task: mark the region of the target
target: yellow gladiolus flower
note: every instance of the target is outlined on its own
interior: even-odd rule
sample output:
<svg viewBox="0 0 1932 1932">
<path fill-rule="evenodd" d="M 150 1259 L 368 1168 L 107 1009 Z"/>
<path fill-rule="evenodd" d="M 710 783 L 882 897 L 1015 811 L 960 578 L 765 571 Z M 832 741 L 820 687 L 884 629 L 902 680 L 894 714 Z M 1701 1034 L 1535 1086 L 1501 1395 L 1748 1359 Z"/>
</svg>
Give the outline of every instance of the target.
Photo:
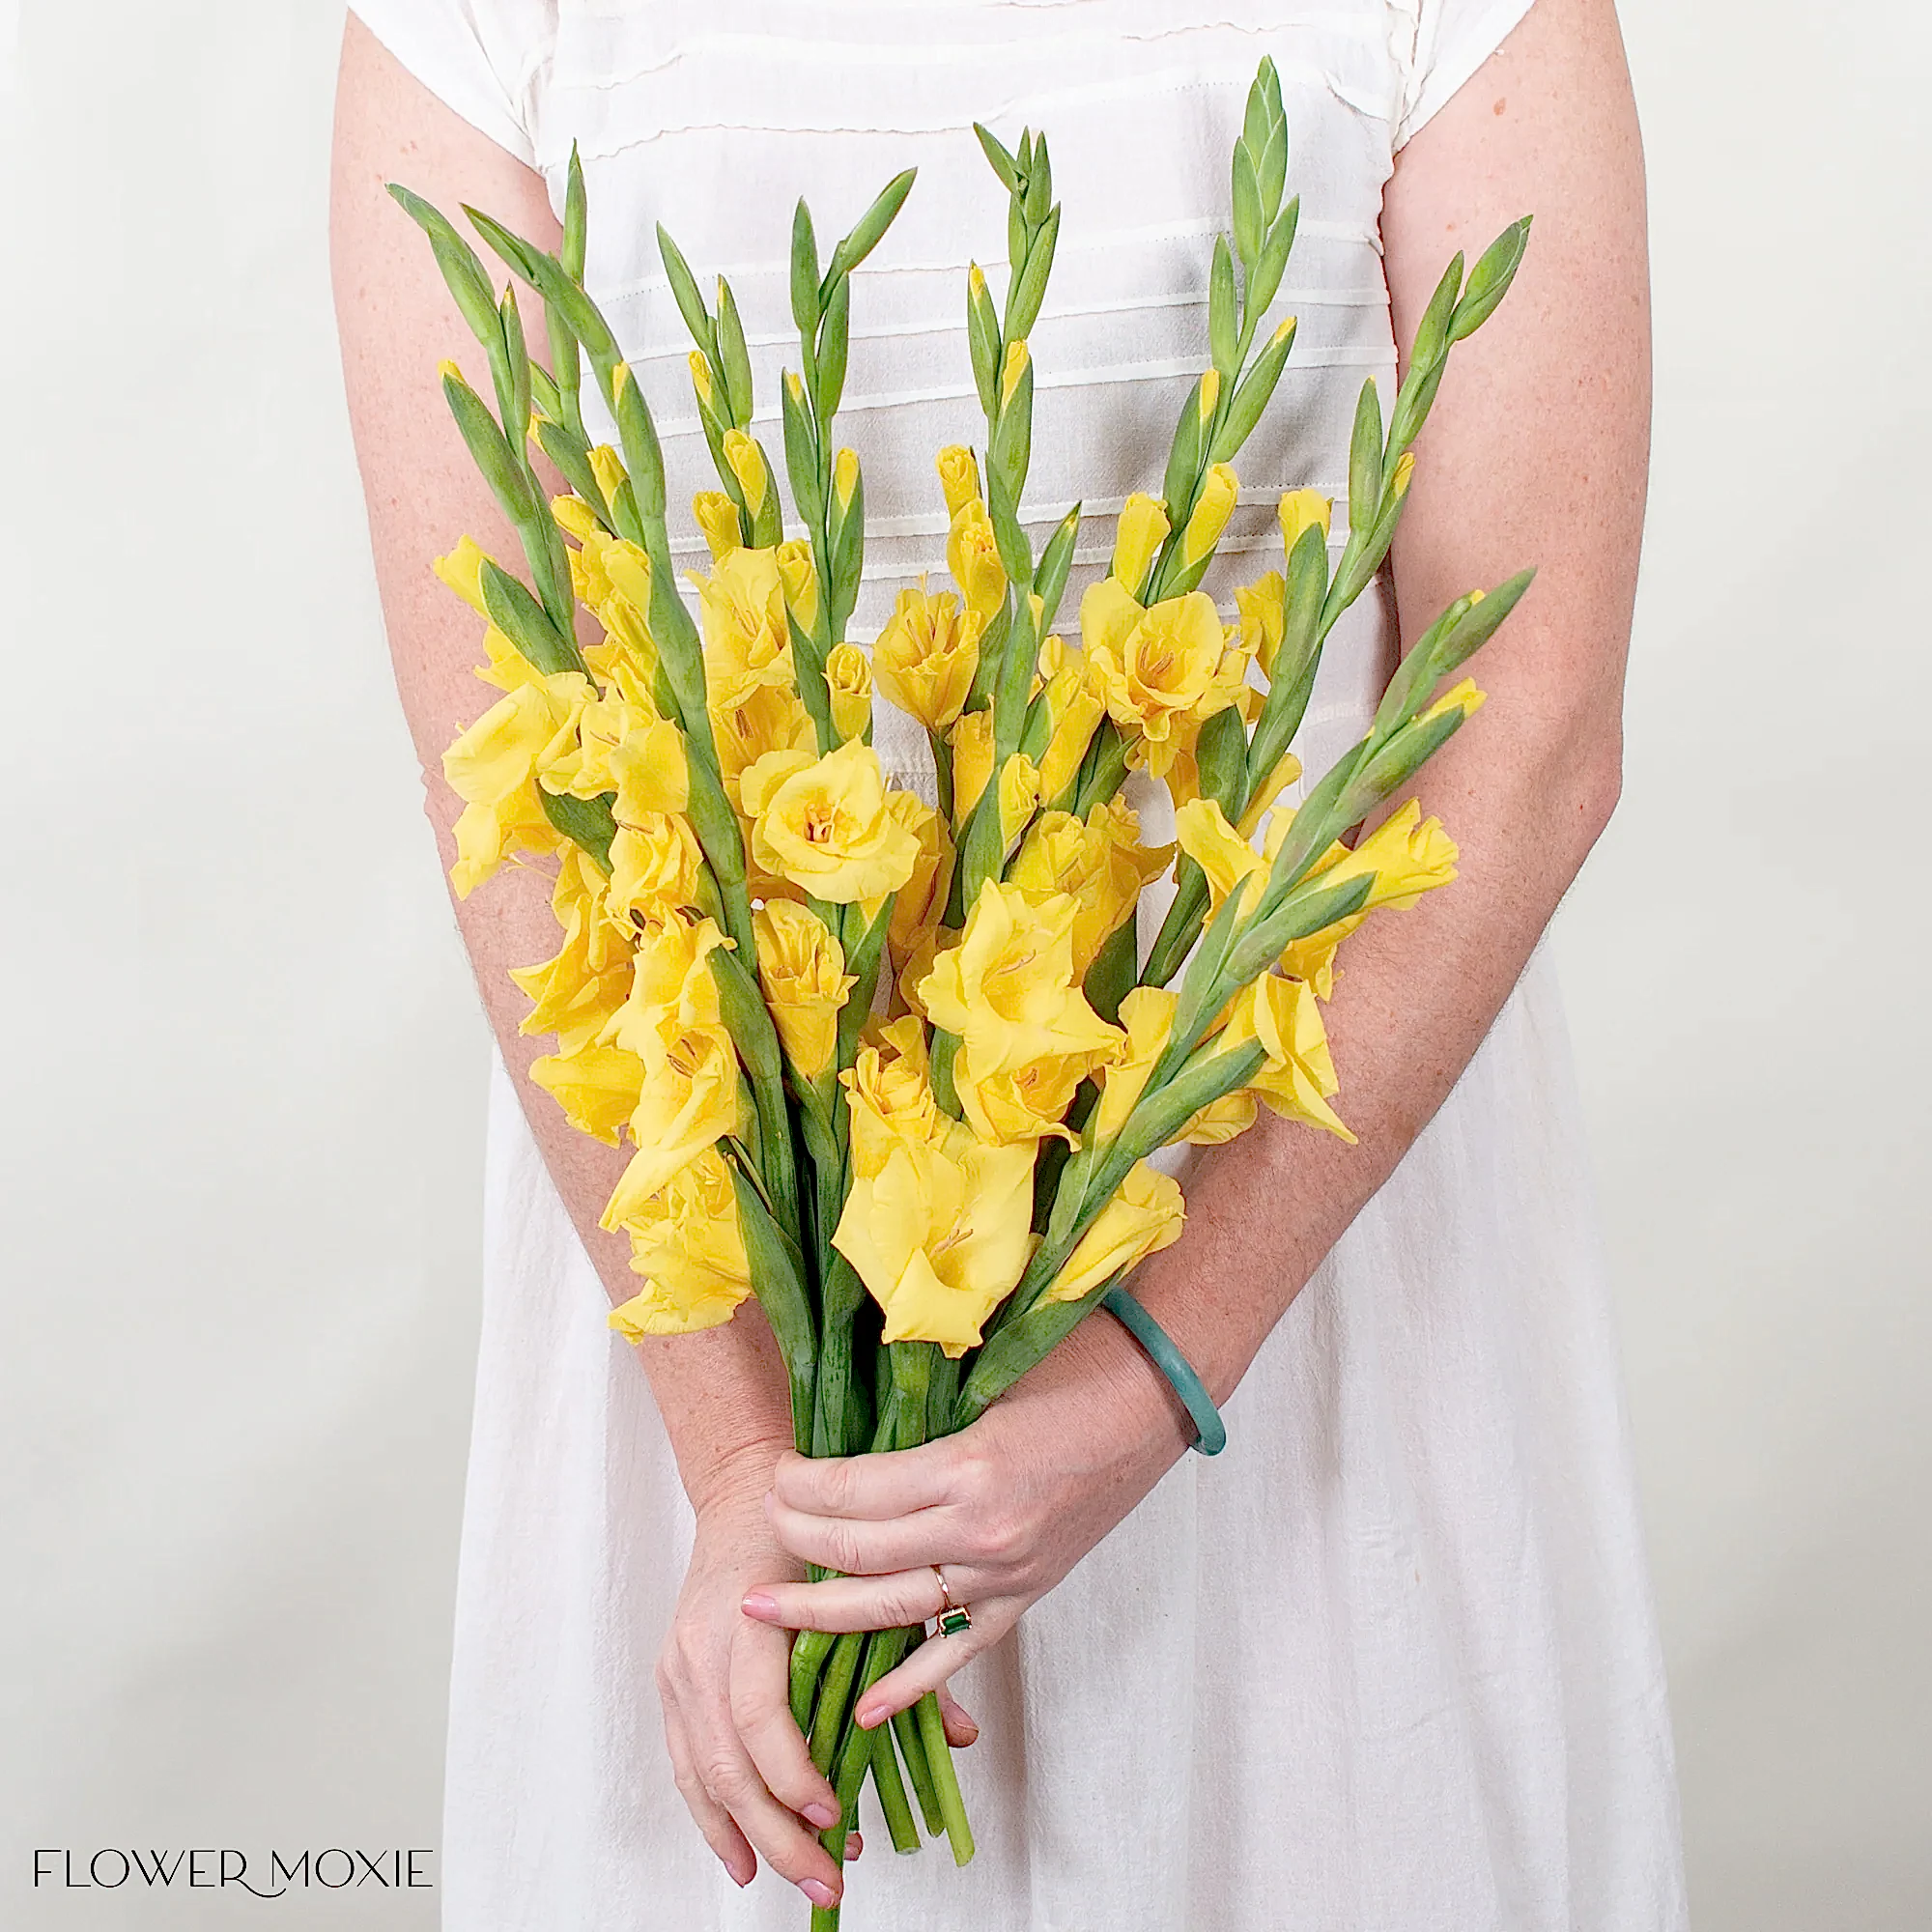
<svg viewBox="0 0 1932 1932">
<path fill-rule="evenodd" d="M 696 494 L 693 500 L 694 515 L 715 562 L 743 547 L 742 526 L 737 506 L 723 491 L 704 491 Z"/>
<path fill-rule="evenodd" d="M 976 497 L 968 500 L 952 517 L 948 541 L 948 566 L 963 597 L 968 610 L 983 625 L 1002 608 L 1008 582 L 984 501 Z"/>
<path fill-rule="evenodd" d="M 688 366 L 696 399 L 704 410 L 714 410 L 714 385 L 709 364 L 703 355 L 695 350 L 688 355 Z"/>
<path fill-rule="evenodd" d="M 1292 753 L 1284 753 L 1269 772 L 1256 787 L 1236 829 L 1243 838 L 1251 838 L 1260 826 L 1264 816 L 1273 806 L 1284 790 L 1301 777 L 1303 768 L 1299 759 Z"/>
<path fill-rule="evenodd" d="M 793 753 L 809 764 L 817 748 L 816 731 L 796 691 L 787 684 L 752 687 L 731 703 L 711 705 L 710 716 L 724 788 L 735 808 L 742 810 L 742 776 L 758 760 L 774 753 Z"/>
<path fill-rule="evenodd" d="M 953 445 L 941 449 L 935 461 L 942 485 L 949 521 L 955 517 L 966 502 L 981 496 L 980 478 L 975 455 L 969 447 Z"/>
<path fill-rule="evenodd" d="M 581 544 L 602 535 L 595 513 L 586 501 L 574 494 L 565 494 L 551 497 L 550 502 L 553 517 L 558 527 Z"/>
<path fill-rule="evenodd" d="M 1227 650 L 1228 639 L 1209 597 L 1197 590 L 1143 610 L 1115 580 L 1107 579 L 1089 587 L 1082 600 L 1081 624 L 1087 654 L 1114 723 L 1139 735 L 1151 774 L 1165 777 L 1182 744 L 1182 729 L 1236 702 L 1243 682 L 1241 654 Z"/>
<path fill-rule="evenodd" d="M 938 1109 L 929 1086 L 929 1069 L 923 1025 L 916 1015 L 907 1015 L 880 1030 L 880 1044 L 862 1044 L 853 1065 L 839 1076 L 848 1095 L 854 1175 L 872 1179 L 882 1173 L 892 1151 L 899 1145 L 941 1146 L 953 1128 Z"/>
<path fill-rule="evenodd" d="M 826 658 L 825 669 L 833 728 L 842 742 L 861 737 L 870 724 L 873 669 L 864 651 L 847 641 L 834 646 Z"/>
<path fill-rule="evenodd" d="M 1281 573 L 1271 571 L 1250 585 L 1236 587 L 1235 592 L 1241 647 L 1270 678 L 1285 631 L 1285 583 Z"/>
<path fill-rule="evenodd" d="M 1045 1293 L 1046 1299 L 1064 1302 L 1077 1300 L 1116 1275 L 1179 1240 L 1185 1217 L 1181 1189 L 1172 1179 L 1142 1160 L 1130 1170 L 1118 1190 L 1088 1230 Z"/>
<path fill-rule="evenodd" d="M 783 601 L 801 630 L 810 635 L 816 623 L 818 611 L 818 579 L 810 545 L 802 539 L 790 539 L 779 545 L 773 554 L 780 577 Z"/>
<path fill-rule="evenodd" d="M 487 618 L 488 612 L 481 591 L 480 570 L 488 554 L 466 533 L 449 554 L 435 559 L 432 566 L 437 576 L 479 615 Z"/>
<path fill-rule="evenodd" d="M 650 1071 L 660 1067 L 672 1043 L 688 1030 L 715 1028 L 721 1023 L 716 984 L 707 962 L 709 952 L 730 943 L 712 920 L 677 914 L 647 929 L 639 940 L 628 995 L 604 1030 L 603 1038 L 639 1055 Z"/>
<path fill-rule="evenodd" d="M 759 980 L 785 1052 L 800 1075 L 813 1081 L 831 1065 L 835 1053 L 840 1009 L 856 980 L 844 972 L 844 954 L 838 939 L 810 910 L 789 900 L 770 900 L 753 915 Z"/>
<path fill-rule="evenodd" d="M 1312 526 L 1319 526 L 1326 538 L 1331 526 L 1333 500 L 1309 488 L 1286 493 L 1279 498 L 1278 513 L 1286 552 L 1292 554 L 1303 531 Z"/>
<path fill-rule="evenodd" d="M 838 451 L 833 469 L 833 495 L 836 511 L 841 517 L 848 513 L 860 484 L 861 467 L 857 452 L 848 446 Z"/>
<path fill-rule="evenodd" d="M 994 747 L 991 709 L 960 713 L 949 734 L 952 754 L 952 815 L 955 825 L 963 826 L 991 777 Z"/>
<path fill-rule="evenodd" d="M 1001 842 L 1003 851 L 1009 849 L 1030 822 L 1038 804 L 1040 783 L 1038 770 L 1034 761 L 1023 753 L 1015 753 L 1009 757 L 1001 768 L 999 797 Z"/>
<path fill-rule="evenodd" d="M 1079 1139 L 1063 1122 L 1082 1080 L 1107 1058 L 1103 1052 L 1081 1055 L 1058 1055 L 980 1076 L 968 1055 L 955 1062 L 955 1088 L 965 1119 L 982 1141 L 995 1146 L 1032 1145 L 1048 1136 L 1060 1137 L 1073 1147 Z"/>
<path fill-rule="evenodd" d="M 1071 934 L 1079 907 L 1064 894 L 1036 900 L 1017 886 L 988 879 L 969 914 L 958 945 L 938 956 L 920 989 L 922 1004 L 935 1024 L 962 1038 L 960 1060 L 970 1063 L 971 1077 L 980 1078 L 1054 1057 L 1112 1055 L 1122 1037 L 1094 1012 L 1074 981 Z"/>
<path fill-rule="evenodd" d="M 1052 730 L 1040 763 L 1041 797 L 1049 802 L 1061 799 L 1075 781 L 1097 725 L 1106 713 L 1105 695 L 1084 651 L 1063 650 L 1060 662 L 1048 679 L 1044 693 Z"/>
<path fill-rule="evenodd" d="M 647 1334 L 686 1334 L 724 1323 L 752 1291 L 752 1283 L 733 1185 L 724 1159 L 711 1149 L 690 1161 L 624 1225 L 632 1242 L 631 1268 L 650 1278 L 648 1288 L 611 1312 L 609 1325 L 633 1342 Z"/>
<path fill-rule="evenodd" d="M 880 689 L 889 700 L 931 731 L 945 731 L 961 713 L 979 665 L 981 619 L 961 609 L 958 599 L 950 591 L 929 595 L 923 584 L 899 592 L 892 614 L 873 645 L 872 666 Z"/>
<path fill-rule="evenodd" d="M 631 956 L 605 922 L 602 901 L 578 871 L 565 865 L 553 895 L 553 905 L 564 929 L 561 945 L 554 957 L 531 966 L 510 969 L 509 978 L 534 1004 L 519 1026 L 526 1035 L 555 1033 L 560 1056 L 568 1058 L 601 1038 L 615 1014 L 621 1009 L 632 987 Z"/>
<path fill-rule="evenodd" d="M 550 764 L 576 752 L 576 725 L 592 688 L 581 674 L 567 671 L 515 686 L 449 747 L 442 758 L 445 780 L 467 806 L 455 828 L 458 856 L 450 876 L 460 898 L 496 871 L 504 857 L 517 850 L 554 851 L 562 840 L 549 823 L 537 794 L 536 780 Z"/>
<path fill-rule="evenodd" d="M 726 430 L 722 440 L 725 460 L 740 487 L 748 512 L 755 519 L 763 508 L 770 482 L 769 471 L 761 450 L 755 440 L 742 429 Z"/>
<path fill-rule="evenodd" d="M 611 867 L 607 897 L 613 910 L 637 928 L 661 923 L 672 913 L 696 902 L 702 859 L 696 836 L 684 816 L 665 812 L 643 812 L 630 823 L 620 823 L 611 849 Z"/>
<path fill-rule="evenodd" d="M 1065 893 L 1078 907 L 1070 938 L 1074 977 L 1083 979 L 1105 941 L 1134 913 L 1143 886 L 1165 874 L 1174 847 L 1145 848 L 1138 843 L 1139 824 L 1135 813 L 1116 797 L 1092 808 L 1085 821 L 1062 810 L 1048 810 L 1037 820 L 1008 870 L 1008 880 L 1034 897 Z"/>
<path fill-rule="evenodd" d="M 1025 340 L 1016 340 L 1007 345 L 999 380 L 999 404 L 1003 411 L 1011 403 L 1030 364 L 1030 355 Z"/>
<path fill-rule="evenodd" d="M 754 689 L 794 685 L 789 631 L 778 564 L 772 550 L 741 548 L 717 560 L 708 578 L 697 579 L 708 708 L 715 713 L 743 702 Z"/>
<path fill-rule="evenodd" d="M 958 1128 L 945 1145 L 895 1140 L 876 1174 L 856 1173 L 833 1243 L 851 1264 L 885 1314 L 884 1340 L 933 1342 L 954 1359 L 981 1341 L 981 1323 L 1016 1285 L 1034 1244 L 1031 1231 L 1034 1146 L 1030 1143 L 1004 1148 L 984 1146 Z"/>
<path fill-rule="evenodd" d="M 1317 996 L 1306 982 L 1266 974 L 1236 997 L 1219 1039 L 1225 1049 L 1259 1040 L 1268 1057 L 1247 1086 L 1279 1117 L 1317 1125 L 1352 1145 L 1356 1139 L 1330 1107 L 1327 1099 L 1339 1091 Z"/>
<path fill-rule="evenodd" d="M 1176 814 L 1177 838 L 1182 851 L 1200 866 L 1208 880 L 1212 908 L 1216 913 L 1229 895 L 1238 889 L 1243 892 L 1242 916 L 1254 909 L 1269 870 L 1266 861 L 1229 824 L 1216 801 L 1198 797 L 1179 807 Z"/>
<path fill-rule="evenodd" d="M 643 1063 L 637 1056 L 618 1048 L 591 1043 L 571 1054 L 540 1057 L 530 1065 L 529 1079 L 555 1098 L 572 1126 L 609 1145 L 617 1146 L 621 1129 L 638 1105 L 644 1074 Z"/>
<path fill-rule="evenodd" d="M 888 945 L 895 960 L 903 961 L 937 928 L 947 903 L 956 854 L 945 818 L 905 790 L 894 789 L 888 795 L 889 806 L 913 834 L 919 848 L 913 871 L 896 895 L 888 931 Z"/>
<path fill-rule="evenodd" d="M 1238 481 L 1231 465 L 1220 463 L 1211 465 L 1180 540 L 1181 562 L 1189 568 L 1207 558 L 1220 539 L 1238 497 Z"/>
<path fill-rule="evenodd" d="M 740 1127 L 738 1061 L 729 1035 L 720 1026 L 692 1027 L 669 1040 L 658 1065 L 648 1063 L 638 1104 L 628 1127 L 637 1149 L 606 1206 L 599 1225 L 611 1232 L 634 1217 L 686 1164 Z"/>
<path fill-rule="evenodd" d="M 769 753 L 746 771 L 740 782 L 744 810 L 753 818 L 753 848 L 756 864 L 817 897 L 841 903 L 883 897 L 907 883 L 918 858 L 918 840 L 888 808 L 885 781 L 875 751 L 853 739 L 814 762 L 798 763 L 798 753 Z"/>
<path fill-rule="evenodd" d="M 1172 528 L 1163 504 L 1147 494 L 1136 493 L 1127 498 L 1119 518 L 1111 573 L 1127 594 L 1137 599 L 1156 553 Z"/>
</svg>

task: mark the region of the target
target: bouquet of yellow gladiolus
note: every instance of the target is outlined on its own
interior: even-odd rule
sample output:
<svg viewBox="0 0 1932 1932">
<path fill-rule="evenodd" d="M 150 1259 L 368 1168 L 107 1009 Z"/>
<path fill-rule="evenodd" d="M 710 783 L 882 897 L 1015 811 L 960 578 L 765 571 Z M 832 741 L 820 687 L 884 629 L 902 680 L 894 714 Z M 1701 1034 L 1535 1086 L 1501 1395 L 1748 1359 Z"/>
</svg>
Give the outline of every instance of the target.
<svg viewBox="0 0 1932 1932">
<path fill-rule="evenodd" d="M 658 231 L 670 286 L 696 343 L 690 369 L 719 484 L 694 505 L 713 559 L 689 609 L 670 564 L 664 466 L 650 410 L 583 283 L 585 194 L 573 158 L 560 251 L 547 254 L 472 210 L 470 221 L 515 277 L 501 296 L 449 220 L 400 186 L 491 366 L 496 408 L 445 364 L 447 404 L 522 542 L 526 581 L 464 539 L 437 569 L 488 621 L 481 677 L 503 695 L 447 752 L 445 775 L 463 801 L 453 883 L 467 895 L 512 856 L 552 858 L 558 953 L 514 975 L 533 1004 L 524 1027 L 557 1038 L 531 1072 L 582 1131 L 636 1149 L 603 1216 L 628 1238 L 643 1289 L 611 1318 L 630 1337 L 719 1324 L 755 1294 L 785 1359 L 798 1448 L 817 1456 L 908 1447 L 968 1424 L 1182 1226 L 1181 1190 L 1150 1161 L 1167 1144 L 1227 1141 L 1268 1109 L 1346 1138 L 1321 1017 L 1339 944 L 1377 907 L 1402 907 L 1454 877 L 1455 846 L 1412 803 L 1347 843 L 1481 702 L 1468 681 L 1435 694 L 1519 601 L 1529 576 L 1459 599 L 1408 650 L 1364 738 L 1290 810 L 1278 808 L 1324 639 L 1386 556 L 1447 352 L 1495 308 L 1522 254 L 1527 222 L 1510 228 L 1466 275 L 1459 255 L 1429 303 L 1386 427 L 1373 379 L 1363 385 L 1350 454 L 1350 527 L 1331 569 L 1328 502 L 1304 490 L 1282 498 L 1283 565 L 1236 592 L 1234 626 L 1200 587 L 1237 495 L 1234 461 L 1271 398 L 1294 337 L 1292 320 L 1261 336 L 1296 232 L 1279 81 L 1264 62 L 1233 155 L 1233 234 L 1216 239 L 1209 284 L 1209 361 L 1182 408 L 1161 491 L 1125 503 L 1108 575 L 1080 598 L 1077 646 L 1056 633 L 1081 513 L 1070 510 L 1036 556 L 1018 513 L 1029 466 L 1035 377 L 1026 340 L 1043 300 L 1060 226 L 1045 138 L 980 142 L 1009 199 L 1010 279 L 1002 303 L 975 266 L 965 294 L 984 447 L 940 452 L 952 590 L 904 589 L 868 654 L 847 638 L 865 559 L 862 465 L 832 434 L 846 370 L 852 275 L 895 217 L 913 180 L 900 175 L 823 261 L 804 204 L 794 217 L 790 289 L 801 356 L 780 398 L 790 514 L 753 423 L 751 363 L 729 283 L 709 306 L 675 242 Z M 869 1733 L 850 1711 L 921 1633 L 905 1630 L 795 1639 L 793 1710 L 851 1815 L 869 1774 L 897 1847 L 920 1844 L 912 1802 L 963 1862 L 972 1841 L 934 1698 Z M 874 690 L 925 727 L 936 774 L 936 806 L 888 782 L 870 742 Z M 1171 791 L 1179 847 L 1146 845 L 1122 791 L 1132 772 Z M 1142 894 L 1173 872 L 1172 905 L 1145 952 L 1135 917 Z M 541 301 L 551 366 L 530 360 L 515 284 Z M 613 440 L 586 424 L 585 367 Z M 569 486 L 551 497 L 533 451 Z"/>
</svg>

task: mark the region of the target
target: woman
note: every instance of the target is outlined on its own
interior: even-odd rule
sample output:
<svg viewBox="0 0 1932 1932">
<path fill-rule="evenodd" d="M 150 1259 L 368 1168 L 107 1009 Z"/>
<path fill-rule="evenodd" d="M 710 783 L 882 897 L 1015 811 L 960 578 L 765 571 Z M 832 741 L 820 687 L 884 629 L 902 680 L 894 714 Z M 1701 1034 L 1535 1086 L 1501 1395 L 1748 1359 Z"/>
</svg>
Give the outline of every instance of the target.
<svg viewBox="0 0 1932 1932">
<path fill-rule="evenodd" d="M 474 627 L 425 568 L 463 530 L 508 545 L 435 393 L 434 365 L 466 341 L 420 238 L 381 193 L 388 178 L 549 242 L 573 140 L 590 185 L 590 282 L 657 408 L 673 480 L 703 484 L 678 325 L 652 241 L 662 217 L 696 267 L 732 274 L 768 409 L 787 345 L 783 252 L 795 194 L 836 234 L 899 167 L 921 166 L 915 196 L 856 285 L 846 431 L 867 460 L 871 620 L 944 551 L 931 451 L 975 431 L 960 287 L 966 258 L 1001 259 L 1004 200 L 966 129 L 1046 128 L 1065 213 L 1059 268 L 1031 348 L 1041 378 L 1030 510 L 1041 525 L 1084 496 L 1096 558 L 1123 496 L 1153 484 L 1181 392 L 1205 358 L 1207 265 L 1247 79 L 1264 52 L 1282 71 L 1303 221 L 1279 308 L 1302 319 L 1289 378 L 1241 464 L 1246 502 L 1224 544 L 1243 578 L 1266 567 L 1270 504 L 1289 486 L 1344 496 L 1349 418 L 1364 372 L 1383 387 L 1446 259 L 1533 211 L 1535 238 L 1510 300 L 1453 362 L 1426 436 L 1389 582 L 1333 638 L 1302 742 L 1316 772 L 1361 731 L 1399 647 L 1457 593 L 1537 562 L 1534 592 L 1475 666 L 1492 702 L 1428 771 L 1420 794 L 1463 847 L 1460 883 L 1356 939 L 1329 1020 L 1354 1148 L 1272 1122 L 1198 1163 L 1185 1238 L 1136 1276 L 1136 1290 L 1225 1406 L 1234 1447 L 1216 1465 L 1187 1456 L 1187 1417 L 1123 1329 L 1094 1320 L 960 1437 L 855 1468 L 790 1458 L 781 1376 L 755 1309 L 705 1335 L 641 1346 L 642 1376 L 604 1329 L 602 1297 L 633 1292 L 621 1245 L 594 1226 L 620 1157 L 583 1141 L 522 1077 L 532 1054 L 505 971 L 553 950 L 546 885 L 533 869 L 459 908 L 504 1062 L 493 1099 L 485 1329 L 461 1574 L 445 1840 L 446 1925 L 469 1928 L 795 1927 L 797 1898 L 751 1881 L 759 1861 L 821 1904 L 851 1890 L 859 1926 L 1019 1928 L 1657 1928 L 1683 1922 L 1667 1719 L 1560 1021 L 1537 942 L 1618 793 L 1619 711 L 1647 458 L 1647 310 L 1640 150 L 1611 0 L 919 0 L 582 5 L 548 0 L 361 0 L 344 44 L 333 218 L 346 370 L 398 681 L 426 769 L 478 705 Z M 786 1627 L 893 1625 L 938 1608 L 937 1565 L 975 1627 L 919 1649 L 868 1700 L 885 1711 L 953 1676 L 988 1724 L 966 1778 L 982 1855 L 836 1865 L 815 1841 L 832 1801 L 784 1708 Z M 884 722 L 882 754 L 916 781 L 915 734 Z M 447 852 L 453 803 L 432 775 L 428 807 Z M 644 1710 L 654 1654 L 665 1742 Z M 805 1586 L 807 1559 L 850 1576 Z"/>
</svg>

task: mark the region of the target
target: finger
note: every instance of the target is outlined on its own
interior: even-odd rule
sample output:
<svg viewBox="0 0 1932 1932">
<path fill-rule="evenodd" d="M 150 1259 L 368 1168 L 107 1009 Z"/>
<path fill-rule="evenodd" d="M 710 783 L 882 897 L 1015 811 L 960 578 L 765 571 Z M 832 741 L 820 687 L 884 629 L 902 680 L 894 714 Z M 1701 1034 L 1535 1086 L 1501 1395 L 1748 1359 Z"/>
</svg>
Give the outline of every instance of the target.
<svg viewBox="0 0 1932 1932">
<path fill-rule="evenodd" d="M 675 1707 L 667 1701 L 665 1709 L 665 1731 L 676 1785 L 698 1829 L 736 1885 L 742 1888 L 750 1884 L 758 1866 L 754 1852 L 727 1812 L 709 1794 L 698 1776 L 684 1726 Z"/>
<path fill-rule="evenodd" d="M 820 1831 L 838 1824 L 841 1813 L 833 1785 L 811 1761 L 806 1742 L 790 1712 L 788 1679 L 790 1642 L 781 1629 L 746 1622 L 733 1637 L 730 1678 L 730 1708 L 736 1728 L 755 1770 L 774 1798 Z"/>
<path fill-rule="evenodd" d="M 771 1794 L 740 1742 L 726 1710 L 719 1710 L 707 1735 L 693 1732 L 693 1752 L 699 1776 L 711 1797 L 727 1810 L 736 1826 L 772 1869 L 799 1889 L 815 1906 L 837 1905 L 842 1888 L 838 1866 L 820 1842 L 817 1834 Z"/>
<path fill-rule="evenodd" d="M 1020 1606 L 1017 1600 L 996 1600 L 973 1605 L 974 1624 L 970 1630 L 952 1636 L 929 1638 L 865 1692 L 854 1715 L 862 1728 L 872 1728 L 899 1711 L 911 1708 L 926 1691 L 937 1691 L 955 1671 L 1001 1638 L 1016 1620 Z"/>
<path fill-rule="evenodd" d="M 910 1449 L 838 1458 L 808 1458 L 791 1451 L 781 1455 L 773 1471 L 772 1492 L 792 1507 L 810 1514 L 880 1520 L 895 1517 L 952 1500 L 956 1492 L 958 1451 L 945 1440 Z"/>
<path fill-rule="evenodd" d="M 934 1570 L 930 1567 L 880 1576 L 846 1576 L 812 1584 L 785 1583 L 761 1586 L 746 1595 L 741 1604 L 746 1617 L 786 1630 L 810 1629 L 839 1633 L 879 1630 L 924 1622 L 937 1615 L 946 1599 Z M 960 1602 L 973 1585 L 974 1572 L 957 1565 L 948 1568 L 947 1583 Z"/>
<path fill-rule="evenodd" d="M 911 1515 L 883 1520 L 821 1516 L 802 1511 L 781 1500 L 775 1492 L 766 1497 L 765 1511 L 772 1529 L 786 1549 L 802 1559 L 848 1575 L 884 1576 L 957 1559 L 971 1532 L 958 1510 L 943 1506 L 921 1510 Z"/>
<path fill-rule="evenodd" d="M 862 1834 L 856 1830 L 847 1834 L 845 1850 L 845 1861 L 849 1862 L 859 1858 L 863 1852 L 864 1844 Z"/>
<path fill-rule="evenodd" d="M 977 1721 L 952 1694 L 949 1689 L 941 1687 L 937 1692 L 945 1732 L 949 1743 L 955 1748 L 965 1748 L 977 1741 L 980 1731 Z"/>
</svg>

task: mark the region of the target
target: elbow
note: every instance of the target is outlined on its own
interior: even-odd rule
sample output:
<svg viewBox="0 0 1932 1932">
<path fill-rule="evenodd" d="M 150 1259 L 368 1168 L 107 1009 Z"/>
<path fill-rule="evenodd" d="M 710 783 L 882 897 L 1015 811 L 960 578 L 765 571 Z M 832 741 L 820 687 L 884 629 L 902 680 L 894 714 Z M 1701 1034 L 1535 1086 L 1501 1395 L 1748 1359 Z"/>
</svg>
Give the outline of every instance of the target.
<svg viewBox="0 0 1932 1932">
<path fill-rule="evenodd" d="M 1589 729 L 1566 734 L 1545 765 L 1545 822 L 1564 849 L 1573 874 L 1583 863 L 1610 822 L 1620 801 L 1623 781 L 1622 731 L 1613 724 L 1607 730 L 1597 721 Z"/>
</svg>

